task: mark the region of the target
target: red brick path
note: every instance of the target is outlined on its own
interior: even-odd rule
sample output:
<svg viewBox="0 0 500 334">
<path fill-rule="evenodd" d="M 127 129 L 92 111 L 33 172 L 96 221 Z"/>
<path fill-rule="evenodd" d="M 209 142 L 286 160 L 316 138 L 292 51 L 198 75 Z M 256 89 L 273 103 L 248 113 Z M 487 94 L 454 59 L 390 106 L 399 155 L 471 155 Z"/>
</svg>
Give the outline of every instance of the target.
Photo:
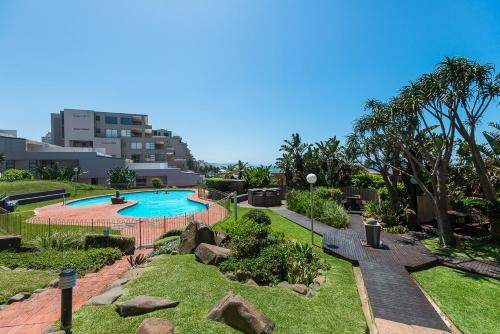
<svg viewBox="0 0 500 334">
<path fill-rule="evenodd" d="M 0 313 L 0 334 L 39 334 L 48 328 L 56 321 L 60 318 L 60 290 L 56 288 L 48 288 L 24 301 L 11 304 L 6 306 Z M 105 267 L 96 273 L 89 273 L 82 278 L 77 280 L 77 284 L 73 291 L 73 311 L 77 310 L 90 298 L 99 294 L 130 268 L 125 256 L 111 265 Z M 135 253 L 147 253 L 151 250 L 139 250 Z"/>
</svg>

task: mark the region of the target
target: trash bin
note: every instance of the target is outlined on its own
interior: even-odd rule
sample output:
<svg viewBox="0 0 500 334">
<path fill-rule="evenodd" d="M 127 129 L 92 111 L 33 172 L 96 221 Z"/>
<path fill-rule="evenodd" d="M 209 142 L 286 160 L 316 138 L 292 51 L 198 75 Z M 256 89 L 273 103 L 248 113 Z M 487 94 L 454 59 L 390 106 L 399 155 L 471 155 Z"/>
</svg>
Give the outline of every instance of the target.
<svg viewBox="0 0 500 334">
<path fill-rule="evenodd" d="M 364 224 L 365 227 L 366 239 L 367 246 L 378 247 L 380 246 L 380 235 L 382 227 L 381 226 L 374 218 L 369 218 Z"/>
</svg>

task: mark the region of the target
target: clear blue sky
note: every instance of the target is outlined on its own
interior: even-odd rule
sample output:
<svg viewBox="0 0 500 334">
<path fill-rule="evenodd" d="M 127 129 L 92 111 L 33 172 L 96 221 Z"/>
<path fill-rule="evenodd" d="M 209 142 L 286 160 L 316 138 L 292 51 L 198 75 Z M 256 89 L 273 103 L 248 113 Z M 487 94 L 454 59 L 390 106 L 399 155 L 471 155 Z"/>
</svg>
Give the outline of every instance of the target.
<svg viewBox="0 0 500 334">
<path fill-rule="evenodd" d="M 500 72 L 500 1 L 496 0 L 334 1 L 229 0 L 225 1 L 43 1 L 1 0 L 0 6 L 0 128 L 18 129 L 21 136 L 37 139 L 50 128 L 49 114 L 65 108 L 77 108 L 148 114 L 154 127 L 166 127 L 183 136 L 197 158 L 213 162 L 225 162 L 240 159 L 254 163 L 274 163 L 281 141 L 298 131 L 306 141 L 315 142 L 335 135 L 342 138 L 351 131 L 352 121 L 363 113 L 362 104 L 369 97 L 387 99 L 400 87 L 424 72 L 428 72 L 446 55 L 459 55 L 495 64 Z M 495 119 L 491 109 L 487 121 Z"/>
</svg>

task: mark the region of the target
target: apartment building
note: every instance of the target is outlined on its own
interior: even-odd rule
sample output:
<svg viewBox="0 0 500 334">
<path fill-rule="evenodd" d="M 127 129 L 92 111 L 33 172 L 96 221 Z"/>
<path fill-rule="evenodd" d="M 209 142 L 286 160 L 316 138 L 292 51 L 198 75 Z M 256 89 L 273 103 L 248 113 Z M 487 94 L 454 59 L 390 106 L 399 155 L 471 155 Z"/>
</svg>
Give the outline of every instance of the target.
<svg viewBox="0 0 500 334">
<path fill-rule="evenodd" d="M 107 154 L 113 157 L 119 157 L 130 160 L 136 163 L 150 163 L 154 162 L 165 163 L 169 166 L 187 170 L 192 157 L 186 143 L 182 142 L 182 138 L 178 136 L 173 136 L 171 131 L 165 129 L 153 130 L 148 121 L 148 116 L 141 114 L 112 113 L 89 110 L 70 109 L 65 109 L 59 113 L 51 113 L 51 131 L 54 144 L 67 147 L 88 147 L 105 149 Z"/>
</svg>

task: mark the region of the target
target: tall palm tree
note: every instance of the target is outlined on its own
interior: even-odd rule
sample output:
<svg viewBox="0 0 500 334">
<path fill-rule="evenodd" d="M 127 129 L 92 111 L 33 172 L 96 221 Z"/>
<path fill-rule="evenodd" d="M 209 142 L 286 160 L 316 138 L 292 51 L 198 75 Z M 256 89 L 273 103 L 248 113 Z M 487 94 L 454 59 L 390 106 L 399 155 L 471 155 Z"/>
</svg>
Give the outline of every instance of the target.
<svg viewBox="0 0 500 334">
<path fill-rule="evenodd" d="M 239 159 L 235 167 L 235 171 L 237 172 L 239 181 L 240 180 L 244 178 L 243 177 L 244 173 L 248 166 L 248 163 L 240 160 Z"/>
<path fill-rule="evenodd" d="M 291 176 L 292 178 L 291 183 L 298 186 L 301 186 L 305 184 L 305 178 L 304 161 L 303 156 L 310 146 L 302 141 L 301 136 L 297 133 L 293 133 L 291 139 L 285 139 L 284 144 L 280 146 L 280 151 L 284 152 L 284 155 L 289 155 L 289 159 L 292 161 L 291 168 Z"/>
</svg>

